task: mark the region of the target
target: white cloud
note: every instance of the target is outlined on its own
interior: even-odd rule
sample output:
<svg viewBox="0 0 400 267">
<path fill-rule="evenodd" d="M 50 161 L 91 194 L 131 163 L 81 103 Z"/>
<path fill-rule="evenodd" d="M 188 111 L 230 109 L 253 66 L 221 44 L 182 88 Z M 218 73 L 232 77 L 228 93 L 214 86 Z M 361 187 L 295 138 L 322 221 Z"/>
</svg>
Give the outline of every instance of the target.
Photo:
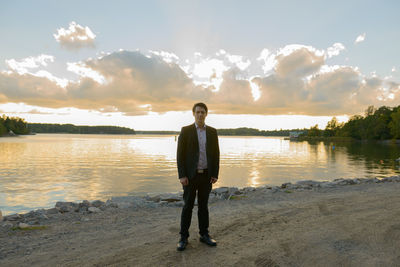
<svg viewBox="0 0 400 267">
<path fill-rule="evenodd" d="M 262 68 L 264 72 L 264 74 L 269 74 L 275 67 L 277 63 L 276 56 L 276 55 L 271 53 L 268 49 L 264 48 L 257 59 L 259 61 L 263 61 L 264 63 L 262 66 Z"/>
<path fill-rule="evenodd" d="M 254 83 L 253 80 L 254 78 L 258 78 L 256 77 L 252 77 L 249 79 L 251 90 L 251 91 L 254 101 L 256 101 L 260 98 L 261 94 L 260 88 L 259 88 L 258 84 Z"/>
<path fill-rule="evenodd" d="M 82 77 L 87 77 L 92 79 L 98 83 L 100 84 L 104 84 L 107 82 L 106 81 L 105 77 L 100 74 L 96 71 L 85 65 L 85 63 L 81 62 L 71 62 L 73 63 L 68 62 L 67 65 L 67 70 L 77 74 Z"/>
<path fill-rule="evenodd" d="M 68 84 L 70 81 L 67 79 L 63 78 L 59 78 L 55 76 L 49 72 L 44 70 L 40 70 L 34 74 L 34 76 L 39 77 L 43 77 L 49 79 L 49 80 L 54 82 L 59 86 L 63 88 L 65 88 Z"/>
<path fill-rule="evenodd" d="M 181 61 L 174 53 L 152 51 L 150 56 L 138 51 L 128 51 L 124 50 L 107 54 L 80 62 L 67 63 L 67 69 L 80 76 L 74 82 L 58 78 L 43 68 L 54 59 L 48 56 L 29 60 L 11 60 L 7 63 L 12 71 L 0 72 L 0 103 L 19 102 L 50 108 L 69 107 L 107 112 L 119 112 L 129 115 L 147 114 L 151 112 L 163 112 L 189 110 L 193 102 L 202 101 L 210 104 L 215 112 L 227 114 L 291 114 L 328 115 L 353 114 L 362 111 L 369 105 L 378 106 L 396 104 L 400 98 L 400 85 L 389 78 L 381 78 L 375 73 L 364 76 L 358 68 L 344 65 L 329 65 L 326 60 L 332 55 L 343 49 L 341 45 L 333 45 L 331 49 L 321 50 L 310 46 L 290 45 L 274 51 L 264 49 L 258 59 L 263 64 L 252 66 L 244 56 L 231 54 L 226 51 L 220 51 L 212 57 L 204 57 L 199 53 L 191 60 L 181 60 L 186 64 L 182 67 L 172 60 Z M 267 62 L 271 63 L 268 72 L 264 73 Z"/>
<path fill-rule="evenodd" d="M 343 44 L 339 43 L 334 43 L 333 46 L 332 46 L 328 48 L 326 53 L 327 53 L 328 58 L 332 58 L 331 57 L 339 55 L 342 50 L 345 50 L 345 48 Z"/>
<path fill-rule="evenodd" d="M 366 36 L 366 33 L 362 33 L 364 34 L 359 35 L 354 42 L 356 44 L 357 44 L 364 41 Z"/>
<path fill-rule="evenodd" d="M 224 64 L 223 60 L 212 58 L 207 58 L 200 61 L 200 62 L 195 64 L 192 72 L 194 81 L 198 84 L 203 84 L 206 86 L 213 86 L 218 91 L 223 80 L 222 76 L 224 72 L 230 68 Z"/>
<path fill-rule="evenodd" d="M 13 70 L 20 74 L 24 74 L 29 72 L 29 69 L 33 69 L 37 68 L 41 66 L 47 66 L 47 62 L 54 62 L 54 56 L 42 54 L 36 57 L 31 57 L 25 58 L 20 61 L 18 61 L 14 59 L 10 59 L 5 61 L 8 67 Z"/>
<path fill-rule="evenodd" d="M 311 46 L 308 46 L 296 44 L 290 44 L 292 45 L 287 45 L 284 47 L 278 50 L 277 55 L 278 56 L 288 56 L 293 53 L 300 50 L 307 50 L 312 53 L 316 55 L 314 56 L 321 57 L 325 55 L 323 54 L 325 54 L 323 50 L 319 50 Z"/>
<path fill-rule="evenodd" d="M 69 25 L 69 29 L 61 28 L 57 29 L 57 34 L 53 34 L 54 38 L 64 47 L 68 49 L 78 49 L 84 47 L 94 47 L 94 40 L 96 36 L 91 30 L 88 26 L 84 27 L 80 25 L 73 21 Z"/>
<path fill-rule="evenodd" d="M 243 71 L 243 70 L 247 69 L 250 65 L 251 64 L 250 60 L 247 59 L 246 61 L 243 60 L 243 56 L 227 54 L 226 56 L 230 62 L 236 65 L 239 69 Z"/>
<path fill-rule="evenodd" d="M 56 85 L 65 88 L 69 81 L 63 78 L 59 78 L 55 76 L 48 71 L 41 69 L 38 70 L 38 68 L 43 67 L 47 67 L 49 62 L 54 62 L 54 56 L 42 54 L 36 57 L 31 57 L 25 58 L 19 61 L 12 59 L 6 60 L 6 64 L 12 71 L 7 72 L 8 76 L 15 72 L 21 75 L 28 74 L 33 76 L 42 78 L 46 78 L 51 81 L 56 83 Z"/>
<path fill-rule="evenodd" d="M 179 62 L 179 57 L 173 53 L 171 53 L 163 51 L 154 51 L 150 50 L 150 53 L 160 57 L 161 58 L 166 62 L 169 63 L 173 63 L 178 64 Z"/>
<path fill-rule="evenodd" d="M 222 49 L 221 49 L 215 54 L 218 56 L 225 55 L 226 53 L 226 51 Z"/>
</svg>

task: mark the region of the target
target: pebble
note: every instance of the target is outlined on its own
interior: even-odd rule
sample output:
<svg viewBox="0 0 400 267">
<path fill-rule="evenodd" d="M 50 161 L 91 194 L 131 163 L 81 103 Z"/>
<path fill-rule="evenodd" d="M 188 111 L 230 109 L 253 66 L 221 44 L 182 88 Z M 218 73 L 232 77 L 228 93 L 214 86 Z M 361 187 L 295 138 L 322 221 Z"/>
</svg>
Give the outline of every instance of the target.
<svg viewBox="0 0 400 267">
<path fill-rule="evenodd" d="M 19 223 L 18 226 L 20 229 L 25 229 L 29 227 L 30 227 L 30 225 L 25 223 Z"/>
<path fill-rule="evenodd" d="M 88 210 L 90 213 L 98 213 L 102 211 L 98 208 L 96 207 L 89 207 Z"/>
<path fill-rule="evenodd" d="M 92 206 L 97 208 L 101 208 L 100 207 L 105 205 L 105 202 L 98 200 L 96 200 L 92 202 L 91 205 Z"/>
</svg>

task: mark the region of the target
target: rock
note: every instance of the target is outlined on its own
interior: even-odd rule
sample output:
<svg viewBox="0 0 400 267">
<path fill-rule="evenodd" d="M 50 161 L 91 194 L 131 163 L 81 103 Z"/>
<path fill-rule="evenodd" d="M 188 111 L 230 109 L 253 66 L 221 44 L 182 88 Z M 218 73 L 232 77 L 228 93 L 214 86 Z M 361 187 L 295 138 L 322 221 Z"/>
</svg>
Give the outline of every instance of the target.
<svg viewBox="0 0 400 267">
<path fill-rule="evenodd" d="M 18 226 L 20 229 L 25 229 L 29 227 L 30 227 L 30 225 L 25 223 L 19 223 Z"/>
<path fill-rule="evenodd" d="M 3 218 L 1 210 L 0 213 L 0 221 L 3 221 Z"/>
<path fill-rule="evenodd" d="M 229 195 L 239 195 L 241 194 L 240 190 L 236 187 L 230 187 L 229 190 Z"/>
<path fill-rule="evenodd" d="M 105 202 L 98 200 L 96 200 L 92 202 L 91 205 L 91 206 L 95 207 L 100 208 L 100 207 L 105 205 Z"/>
<path fill-rule="evenodd" d="M 222 187 L 214 189 L 212 191 L 219 195 L 224 194 L 229 192 L 229 188 L 227 187 Z"/>
<path fill-rule="evenodd" d="M 320 185 L 321 188 L 332 188 L 338 185 L 335 184 L 337 183 L 329 182 L 322 182 Z"/>
<path fill-rule="evenodd" d="M 13 223 L 12 223 L 8 221 L 4 222 L 2 225 L 2 227 L 9 228 L 13 227 Z"/>
<path fill-rule="evenodd" d="M 69 212 L 73 209 L 72 208 L 71 206 L 61 206 L 59 209 L 60 212 L 63 213 Z"/>
<path fill-rule="evenodd" d="M 231 196 L 235 194 L 241 194 L 240 190 L 236 187 L 220 187 L 215 189 L 211 192 L 218 196 L 218 198 L 223 199 L 229 199 L 230 197 Z"/>
<path fill-rule="evenodd" d="M 156 195 L 152 196 L 153 195 L 147 195 L 145 198 L 146 200 L 155 202 L 159 202 L 161 201 L 161 197 L 160 195 Z"/>
<path fill-rule="evenodd" d="M 47 215 L 56 214 L 60 213 L 58 212 L 60 211 L 56 208 L 50 208 L 52 209 L 47 209 L 46 212 Z"/>
<path fill-rule="evenodd" d="M 146 198 L 142 197 L 134 196 L 121 196 L 119 197 L 112 197 L 111 201 L 117 204 L 119 209 L 120 208 L 154 208 L 158 206 L 158 204 L 151 201 L 147 201 Z"/>
<path fill-rule="evenodd" d="M 182 201 L 182 197 L 181 197 L 177 194 L 164 194 L 160 195 L 160 201 L 175 202 Z"/>
<path fill-rule="evenodd" d="M 80 220 L 86 222 L 91 220 L 88 218 L 80 218 L 82 219 Z"/>
<path fill-rule="evenodd" d="M 320 187 L 320 186 L 322 182 L 315 181 L 311 180 L 302 180 L 295 183 L 298 185 L 304 187 Z"/>
<path fill-rule="evenodd" d="M 90 213 L 97 213 L 102 211 L 98 208 L 96 207 L 89 207 L 88 210 Z"/>
<path fill-rule="evenodd" d="M 80 207 L 79 208 L 77 211 L 77 212 L 84 213 L 88 211 L 88 207 L 84 206 Z"/>
<path fill-rule="evenodd" d="M 244 193 L 256 191 L 256 188 L 254 187 L 246 187 L 242 189 Z"/>
<path fill-rule="evenodd" d="M 79 206 L 75 208 L 76 213 L 77 212 L 84 213 L 88 211 L 88 209 L 91 205 L 91 203 L 89 201 L 85 200 L 77 205 Z"/>
<path fill-rule="evenodd" d="M 46 220 L 50 219 L 46 216 L 46 212 L 44 209 L 40 209 L 42 210 L 31 211 L 28 213 L 24 215 L 22 215 L 24 219 L 25 222 L 29 222 L 31 224 L 39 224 L 39 221 L 42 220 Z"/>
<path fill-rule="evenodd" d="M 18 221 L 23 219 L 21 215 L 17 214 L 11 214 L 13 215 L 4 216 L 3 220 L 6 221 Z"/>
<path fill-rule="evenodd" d="M 110 200 L 107 200 L 105 205 L 107 206 L 105 207 L 114 208 L 118 208 L 118 205 Z"/>
<path fill-rule="evenodd" d="M 351 179 L 347 179 L 339 178 L 340 179 L 335 179 L 333 182 L 334 184 L 343 186 L 346 185 L 353 185 L 357 183 L 355 182 Z"/>
<path fill-rule="evenodd" d="M 79 209 L 79 205 L 77 203 L 71 202 L 57 202 L 55 206 L 61 213 L 70 212 L 74 210 L 74 211 L 78 211 L 76 210 Z"/>
<path fill-rule="evenodd" d="M 382 182 L 400 182 L 400 176 L 394 176 L 390 177 L 386 177 L 380 180 Z"/>
</svg>

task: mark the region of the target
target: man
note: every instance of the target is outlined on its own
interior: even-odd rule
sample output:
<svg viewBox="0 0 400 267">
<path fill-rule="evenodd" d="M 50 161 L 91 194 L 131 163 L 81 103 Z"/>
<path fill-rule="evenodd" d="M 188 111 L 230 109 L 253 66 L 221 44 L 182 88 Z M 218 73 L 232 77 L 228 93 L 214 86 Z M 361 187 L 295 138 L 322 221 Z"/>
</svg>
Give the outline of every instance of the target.
<svg viewBox="0 0 400 267">
<path fill-rule="evenodd" d="M 208 202 L 209 194 L 212 188 L 212 184 L 216 183 L 218 179 L 219 167 L 219 148 L 217 130 L 205 124 L 205 119 L 208 112 L 207 106 L 203 103 L 196 103 L 192 109 L 195 123 L 182 128 L 178 139 L 177 156 L 177 164 L 180 183 L 182 184 L 184 192 L 183 196 L 184 204 L 181 215 L 181 226 L 180 233 L 181 237 L 177 247 L 177 251 L 183 251 L 186 247 L 188 243 L 189 229 L 191 222 L 192 213 L 197 191 L 198 203 L 198 220 L 200 237 L 200 241 L 210 246 L 216 246 L 216 241 L 210 237 L 208 231 L 209 223 Z"/>
</svg>

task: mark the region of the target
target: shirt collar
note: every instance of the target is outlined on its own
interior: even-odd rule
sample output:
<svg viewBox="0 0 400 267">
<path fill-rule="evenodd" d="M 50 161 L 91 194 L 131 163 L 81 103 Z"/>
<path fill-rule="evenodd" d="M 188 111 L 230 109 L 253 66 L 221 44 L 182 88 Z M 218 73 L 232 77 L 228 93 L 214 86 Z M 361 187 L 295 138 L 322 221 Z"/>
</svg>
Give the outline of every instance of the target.
<svg viewBox="0 0 400 267">
<path fill-rule="evenodd" d="M 198 126 L 196 122 L 195 123 L 196 129 L 205 130 L 206 128 L 206 124 L 204 124 L 204 127 L 202 127 Z"/>
</svg>

